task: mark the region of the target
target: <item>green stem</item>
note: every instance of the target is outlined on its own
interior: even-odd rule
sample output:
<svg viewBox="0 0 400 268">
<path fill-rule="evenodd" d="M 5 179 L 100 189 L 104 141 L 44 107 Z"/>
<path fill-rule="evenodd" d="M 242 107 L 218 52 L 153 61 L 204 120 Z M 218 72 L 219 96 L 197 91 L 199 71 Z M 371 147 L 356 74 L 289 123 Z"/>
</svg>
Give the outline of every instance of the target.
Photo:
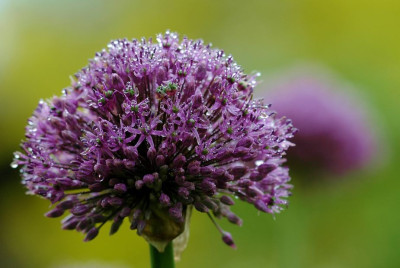
<svg viewBox="0 0 400 268">
<path fill-rule="evenodd" d="M 150 249 L 151 267 L 154 268 L 175 268 L 174 258 L 172 242 L 170 242 L 165 249 L 164 252 L 159 252 L 154 246 L 150 245 Z"/>
</svg>

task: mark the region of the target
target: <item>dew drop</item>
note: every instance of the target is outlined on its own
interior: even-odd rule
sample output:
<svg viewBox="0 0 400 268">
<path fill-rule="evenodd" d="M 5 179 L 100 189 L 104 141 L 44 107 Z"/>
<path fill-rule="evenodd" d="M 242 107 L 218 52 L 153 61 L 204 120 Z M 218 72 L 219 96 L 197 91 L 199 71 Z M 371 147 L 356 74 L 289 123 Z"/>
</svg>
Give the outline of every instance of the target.
<svg viewBox="0 0 400 268">
<path fill-rule="evenodd" d="M 255 165 L 258 166 L 259 166 L 265 162 L 262 160 L 257 160 L 256 162 L 255 160 Z"/>
</svg>

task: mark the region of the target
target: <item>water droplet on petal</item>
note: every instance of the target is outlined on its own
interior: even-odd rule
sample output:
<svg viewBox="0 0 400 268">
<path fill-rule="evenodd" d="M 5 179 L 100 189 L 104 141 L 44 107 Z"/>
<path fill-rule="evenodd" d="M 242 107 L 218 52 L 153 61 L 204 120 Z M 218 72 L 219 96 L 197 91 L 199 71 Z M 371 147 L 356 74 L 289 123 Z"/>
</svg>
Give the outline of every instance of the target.
<svg viewBox="0 0 400 268">
<path fill-rule="evenodd" d="M 255 160 L 255 165 L 258 166 L 259 166 L 265 162 L 262 160 L 257 160 L 256 162 Z"/>
</svg>

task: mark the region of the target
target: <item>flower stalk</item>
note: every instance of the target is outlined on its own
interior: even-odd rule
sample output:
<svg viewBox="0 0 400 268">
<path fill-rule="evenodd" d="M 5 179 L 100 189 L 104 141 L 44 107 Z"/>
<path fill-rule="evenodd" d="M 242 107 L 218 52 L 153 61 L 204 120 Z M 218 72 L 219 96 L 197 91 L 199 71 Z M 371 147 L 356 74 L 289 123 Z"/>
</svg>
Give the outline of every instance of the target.
<svg viewBox="0 0 400 268">
<path fill-rule="evenodd" d="M 153 245 L 149 244 L 150 248 L 151 267 L 154 268 L 173 268 L 175 267 L 173 250 L 172 242 L 168 243 L 168 244 L 163 252 L 159 252 L 158 249 L 153 246 Z"/>
</svg>

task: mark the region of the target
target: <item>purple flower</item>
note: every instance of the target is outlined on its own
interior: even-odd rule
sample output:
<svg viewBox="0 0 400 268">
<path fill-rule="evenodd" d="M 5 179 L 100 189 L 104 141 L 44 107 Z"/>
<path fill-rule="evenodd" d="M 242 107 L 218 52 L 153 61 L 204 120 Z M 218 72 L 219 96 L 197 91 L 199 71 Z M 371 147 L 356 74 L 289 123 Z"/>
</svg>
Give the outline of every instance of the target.
<svg viewBox="0 0 400 268">
<path fill-rule="evenodd" d="M 375 138 L 367 122 L 367 115 L 361 104 L 349 94 L 344 91 L 345 87 L 326 75 L 319 75 L 322 71 L 311 69 L 290 74 L 286 74 L 284 80 L 269 86 L 270 91 L 265 91 L 264 96 L 273 103 L 273 109 L 290 118 L 300 131 L 292 141 L 297 145 L 288 151 L 289 163 L 294 164 L 307 173 L 314 171 L 328 173 L 343 174 L 351 170 L 363 167 L 369 163 L 376 148 Z"/>
<path fill-rule="evenodd" d="M 256 77 L 244 74 L 233 58 L 199 40 L 179 39 L 175 33 L 168 33 L 158 36 L 156 44 L 150 40 L 114 40 L 90 61 L 89 65 L 76 74 L 72 81 L 72 86 L 63 91 L 63 96 L 40 102 L 26 129 L 26 140 L 21 144 L 23 151 L 15 154 L 14 166 L 20 165 L 24 185 L 29 189 L 29 193 L 40 195 L 52 202 L 56 207 L 45 215 L 56 218 L 67 211 L 71 213 L 62 222 L 64 229 L 75 229 L 86 233 L 85 241 L 93 239 L 106 222 L 112 222 L 111 234 L 116 232 L 126 216 L 131 221 L 130 226 L 152 243 L 167 243 L 182 233 L 185 226 L 185 219 L 192 207 L 213 217 L 225 217 L 230 221 L 240 225 L 242 221 L 230 211 L 229 206 L 234 204 L 233 197 L 254 204 L 256 208 L 269 213 L 277 213 L 286 205 L 290 187 L 288 169 L 282 166 L 284 153 L 291 144 L 287 139 L 291 138 L 295 130 L 288 119 L 276 117 L 261 100 L 251 100 Z M 233 241 L 229 234 L 219 228 L 224 242 L 233 247 Z"/>
</svg>

